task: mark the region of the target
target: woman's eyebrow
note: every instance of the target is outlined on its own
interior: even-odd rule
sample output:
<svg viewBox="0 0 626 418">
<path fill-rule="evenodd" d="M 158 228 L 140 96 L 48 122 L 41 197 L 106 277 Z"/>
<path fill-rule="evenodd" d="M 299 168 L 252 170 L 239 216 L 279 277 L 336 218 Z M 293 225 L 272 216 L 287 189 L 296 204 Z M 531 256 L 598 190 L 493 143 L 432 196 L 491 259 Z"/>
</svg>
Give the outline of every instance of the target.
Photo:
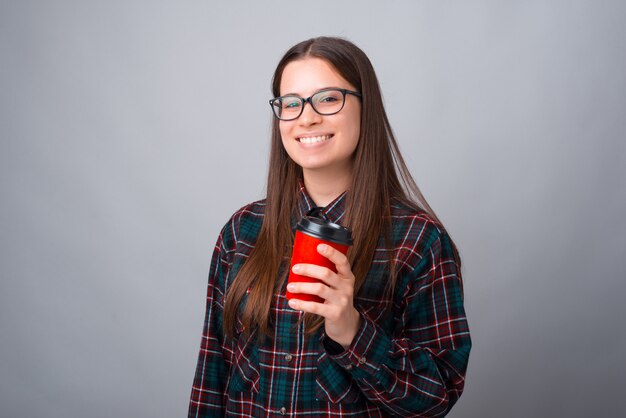
<svg viewBox="0 0 626 418">
<path fill-rule="evenodd" d="M 344 89 L 344 87 L 334 86 L 326 86 L 328 87 L 323 87 L 316 90 L 312 93 L 312 95 L 324 90 L 331 89 Z M 294 95 L 300 97 L 304 97 L 303 95 L 293 92 L 288 92 L 290 93 L 286 93 L 279 95 L 281 96 Z"/>
</svg>

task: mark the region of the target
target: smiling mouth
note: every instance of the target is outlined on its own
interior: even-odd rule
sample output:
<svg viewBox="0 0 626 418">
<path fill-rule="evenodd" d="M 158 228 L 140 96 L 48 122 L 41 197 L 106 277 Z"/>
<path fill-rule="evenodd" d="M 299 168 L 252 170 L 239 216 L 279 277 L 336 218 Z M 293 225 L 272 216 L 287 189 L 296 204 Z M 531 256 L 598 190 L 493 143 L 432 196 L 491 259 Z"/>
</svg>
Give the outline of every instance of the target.
<svg viewBox="0 0 626 418">
<path fill-rule="evenodd" d="M 335 135 L 331 134 L 329 135 L 318 136 L 304 137 L 300 137 L 296 138 L 297 141 L 304 144 L 320 143 L 328 140 L 334 136 Z"/>
</svg>

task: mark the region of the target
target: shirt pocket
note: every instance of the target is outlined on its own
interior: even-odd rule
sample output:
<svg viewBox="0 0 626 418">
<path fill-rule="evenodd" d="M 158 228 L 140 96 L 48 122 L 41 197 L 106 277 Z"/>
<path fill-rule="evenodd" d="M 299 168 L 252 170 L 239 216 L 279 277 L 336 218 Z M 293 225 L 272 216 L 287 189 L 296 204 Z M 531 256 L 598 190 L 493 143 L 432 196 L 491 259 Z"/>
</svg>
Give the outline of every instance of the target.
<svg viewBox="0 0 626 418">
<path fill-rule="evenodd" d="M 318 359 L 318 363 L 316 381 L 316 392 L 318 400 L 334 403 L 357 403 L 362 396 L 360 389 L 354 381 L 348 371 L 329 358 L 327 354 L 323 352 Z"/>
<path fill-rule="evenodd" d="M 234 345 L 233 362 L 232 361 L 231 371 L 228 388 L 228 392 L 250 392 L 259 393 L 259 384 L 260 378 L 259 365 L 258 348 L 254 341 L 256 337 L 254 333 L 245 339 L 241 334 L 242 328 L 238 326 L 239 337 Z"/>
</svg>

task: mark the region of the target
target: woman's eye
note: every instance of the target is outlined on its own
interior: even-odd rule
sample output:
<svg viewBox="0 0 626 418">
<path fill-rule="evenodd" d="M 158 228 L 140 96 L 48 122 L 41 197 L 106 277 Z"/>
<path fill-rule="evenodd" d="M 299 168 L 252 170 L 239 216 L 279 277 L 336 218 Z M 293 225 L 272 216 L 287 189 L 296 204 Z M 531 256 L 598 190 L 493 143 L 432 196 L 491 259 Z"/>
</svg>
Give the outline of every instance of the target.
<svg viewBox="0 0 626 418">
<path fill-rule="evenodd" d="M 300 103 L 295 101 L 291 102 L 287 102 L 283 103 L 283 108 L 287 109 L 288 108 L 292 108 L 290 109 L 296 108 L 300 106 Z"/>
<path fill-rule="evenodd" d="M 319 102 L 322 103 L 331 103 L 337 101 L 337 98 L 333 96 L 325 96 L 321 98 L 320 98 Z"/>
</svg>

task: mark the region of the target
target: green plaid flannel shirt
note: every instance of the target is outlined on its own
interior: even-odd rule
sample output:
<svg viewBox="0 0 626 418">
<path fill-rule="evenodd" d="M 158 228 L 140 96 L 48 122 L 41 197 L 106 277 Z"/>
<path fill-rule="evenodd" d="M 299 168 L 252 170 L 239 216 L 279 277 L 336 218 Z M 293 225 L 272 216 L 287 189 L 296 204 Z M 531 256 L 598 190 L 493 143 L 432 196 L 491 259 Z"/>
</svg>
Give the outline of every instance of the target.
<svg viewBox="0 0 626 418">
<path fill-rule="evenodd" d="M 346 350 L 323 334 L 323 326 L 315 336 L 305 336 L 301 313 L 290 308 L 284 296 L 284 288 L 274 296 L 271 312 L 275 336 L 258 345 L 255 335 L 243 339 L 241 324 L 236 338 L 226 339 L 221 332 L 224 297 L 229 285 L 252 250 L 264 216 L 264 200 L 245 206 L 235 213 L 221 231 L 214 250 L 208 281 L 207 307 L 199 357 L 189 405 L 189 417 L 245 416 L 250 417 L 300 416 L 319 417 L 438 417 L 446 414 L 462 394 L 471 343 L 464 307 L 461 275 L 453 257 L 450 239 L 443 229 L 424 213 L 397 203 L 392 204 L 393 251 L 398 271 L 398 277 L 393 300 L 385 298 L 387 251 L 381 240 L 366 280 L 354 302 L 362 317 L 361 326 L 351 345 Z M 345 210 L 346 192 L 324 209 L 329 220 L 340 224 Z M 315 205 L 302 185 L 298 201 L 297 217 L 301 217 Z"/>
</svg>

